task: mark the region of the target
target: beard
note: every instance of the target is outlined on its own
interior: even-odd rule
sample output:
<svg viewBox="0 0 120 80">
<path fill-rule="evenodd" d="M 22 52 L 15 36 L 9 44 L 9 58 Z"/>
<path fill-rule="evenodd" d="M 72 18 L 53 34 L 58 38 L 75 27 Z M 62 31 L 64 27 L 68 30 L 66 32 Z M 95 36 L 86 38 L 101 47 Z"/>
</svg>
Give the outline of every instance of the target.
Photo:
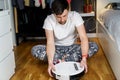
<svg viewBox="0 0 120 80">
<path fill-rule="evenodd" d="M 60 24 L 64 25 L 66 22 L 67 21 L 59 21 Z"/>
</svg>

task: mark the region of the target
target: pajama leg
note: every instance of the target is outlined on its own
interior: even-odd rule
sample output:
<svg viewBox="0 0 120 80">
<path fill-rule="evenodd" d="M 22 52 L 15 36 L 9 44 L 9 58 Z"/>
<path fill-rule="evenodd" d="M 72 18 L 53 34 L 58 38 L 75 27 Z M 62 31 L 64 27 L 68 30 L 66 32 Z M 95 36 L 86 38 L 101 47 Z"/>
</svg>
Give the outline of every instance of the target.
<svg viewBox="0 0 120 80">
<path fill-rule="evenodd" d="M 62 60 L 67 61 L 74 61 L 78 62 L 81 61 L 82 57 L 81 54 L 82 56 L 81 49 L 81 48 L 79 44 L 74 44 L 70 46 L 56 46 L 55 45 L 56 49 L 53 61 L 54 64 L 58 63 L 60 59 L 62 62 Z M 31 51 L 33 56 L 34 56 L 41 60 L 46 61 L 47 61 L 46 48 L 46 46 L 44 45 L 36 45 L 38 46 L 34 46 Z M 90 57 L 95 54 L 98 50 L 98 47 L 96 43 L 94 42 L 89 42 L 89 48 L 88 57 Z"/>
<path fill-rule="evenodd" d="M 70 46 L 64 46 L 66 47 L 62 46 L 61 45 L 62 49 L 63 50 L 58 50 L 58 51 L 55 56 L 56 56 L 55 59 L 57 60 L 58 59 L 62 59 L 60 60 L 64 59 L 64 61 L 71 61 L 80 62 L 82 58 L 82 54 L 80 45 L 79 44 L 75 44 Z M 97 54 L 98 49 L 98 45 L 94 42 L 89 42 L 89 47 L 88 58 L 89 58 L 95 54 L 96 52 Z M 59 45 L 58 47 L 60 48 Z"/>
<path fill-rule="evenodd" d="M 73 45 L 69 46 L 57 46 L 56 48 L 56 52 L 54 58 L 54 64 L 58 63 L 60 61 L 80 61 L 81 60 L 81 56 L 80 45 Z"/>
<path fill-rule="evenodd" d="M 44 61 L 47 61 L 46 48 L 46 46 L 44 45 L 38 45 L 34 46 L 31 50 L 32 55 L 37 58 Z"/>
<path fill-rule="evenodd" d="M 96 53 L 97 53 L 98 49 L 99 49 L 97 44 L 94 42 L 89 42 L 89 48 L 88 57 L 90 57 Z"/>
</svg>

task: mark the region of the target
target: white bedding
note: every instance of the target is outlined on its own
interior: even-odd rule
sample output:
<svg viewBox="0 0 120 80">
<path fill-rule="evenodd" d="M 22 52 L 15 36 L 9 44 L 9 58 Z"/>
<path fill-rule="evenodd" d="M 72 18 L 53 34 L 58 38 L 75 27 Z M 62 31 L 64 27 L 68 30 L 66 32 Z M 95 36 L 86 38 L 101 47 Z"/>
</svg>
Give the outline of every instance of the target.
<svg viewBox="0 0 120 80">
<path fill-rule="evenodd" d="M 105 10 L 102 10 L 101 14 L 100 12 L 99 20 L 102 21 L 105 26 L 114 38 L 120 52 L 120 10 L 107 9 L 103 9 Z"/>
</svg>

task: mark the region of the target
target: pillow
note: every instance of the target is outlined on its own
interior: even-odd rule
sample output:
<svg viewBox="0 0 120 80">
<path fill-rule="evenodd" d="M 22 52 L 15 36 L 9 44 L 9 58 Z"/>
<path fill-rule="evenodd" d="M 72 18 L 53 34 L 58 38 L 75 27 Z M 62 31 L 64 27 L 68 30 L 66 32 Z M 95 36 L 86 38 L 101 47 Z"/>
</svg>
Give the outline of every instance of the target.
<svg viewBox="0 0 120 80">
<path fill-rule="evenodd" d="M 115 2 L 113 3 L 109 3 L 105 8 L 109 9 L 120 10 L 120 3 Z"/>
</svg>

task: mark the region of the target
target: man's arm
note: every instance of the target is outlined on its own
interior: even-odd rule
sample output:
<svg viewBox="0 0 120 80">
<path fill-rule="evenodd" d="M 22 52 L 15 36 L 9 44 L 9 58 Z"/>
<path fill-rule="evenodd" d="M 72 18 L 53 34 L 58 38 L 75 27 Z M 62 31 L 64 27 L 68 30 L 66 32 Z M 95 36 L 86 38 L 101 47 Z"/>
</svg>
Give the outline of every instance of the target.
<svg viewBox="0 0 120 80">
<path fill-rule="evenodd" d="M 55 50 L 54 38 L 53 31 L 51 30 L 45 30 L 47 41 L 46 51 L 48 60 L 49 65 L 48 63 L 48 71 L 50 75 L 51 77 L 52 75 L 51 74 L 51 70 L 54 68 L 53 61 Z"/>
<path fill-rule="evenodd" d="M 53 62 L 53 59 L 55 51 L 54 39 L 53 32 L 52 30 L 45 30 L 46 34 L 47 42 L 46 51 L 48 59 L 49 64 L 50 63 Z"/>
<path fill-rule="evenodd" d="M 80 39 L 81 43 L 82 55 L 84 55 L 88 54 L 88 47 L 89 49 L 88 44 L 88 39 L 85 29 L 84 25 L 81 25 L 77 27 L 77 29 Z"/>
<path fill-rule="evenodd" d="M 87 35 L 85 29 L 84 25 L 83 24 L 79 26 L 78 25 L 77 29 L 80 39 L 81 43 L 82 57 L 82 62 L 81 60 L 82 66 L 83 64 L 87 73 L 87 59 L 86 59 L 88 54 L 88 50 L 89 48 Z"/>
</svg>

